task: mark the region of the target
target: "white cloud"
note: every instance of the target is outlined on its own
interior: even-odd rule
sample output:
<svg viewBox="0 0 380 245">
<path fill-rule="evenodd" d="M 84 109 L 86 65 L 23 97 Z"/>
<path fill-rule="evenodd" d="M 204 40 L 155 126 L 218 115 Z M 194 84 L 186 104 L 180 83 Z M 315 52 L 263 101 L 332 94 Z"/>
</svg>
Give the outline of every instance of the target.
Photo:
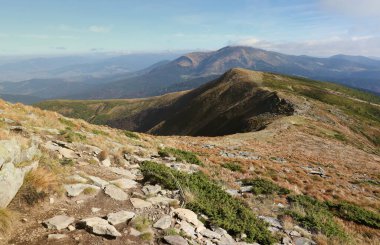
<svg viewBox="0 0 380 245">
<path fill-rule="evenodd" d="M 355 55 L 372 56 L 376 56 L 380 57 L 380 37 L 367 35 L 369 36 L 354 36 L 350 37 L 344 36 L 334 36 L 327 39 L 313 40 L 309 40 L 298 42 L 273 42 L 265 40 L 260 40 L 254 37 L 250 38 L 243 38 L 239 40 L 235 40 L 228 42 L 232 45 L 239 45 L 252 46 L 258 48 L 289 54 L 299 55 L 324 56 L 329 56 L 339 54 Z"/>
<path fill-rule="evenodd" d="M 321 2 L 322 6 L 329 10 L 342 13 L 348 15 L 360 17 L 380 17 L 380 1 L 378 0 L 321 0 Z"/>
<path fill-rule="evenodd" d="M 111 29 L 108 27 L 97 25 L 93 25 L 89 27 L 88 30 L 95 33 L 106 33 L 110 32 Z"/>
</svg>

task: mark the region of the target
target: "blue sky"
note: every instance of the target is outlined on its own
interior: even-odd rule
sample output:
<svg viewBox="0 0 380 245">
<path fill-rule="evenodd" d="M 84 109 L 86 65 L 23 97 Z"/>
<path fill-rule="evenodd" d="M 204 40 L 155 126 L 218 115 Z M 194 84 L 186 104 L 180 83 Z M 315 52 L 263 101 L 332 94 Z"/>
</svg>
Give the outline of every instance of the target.
<svg viewBox="0 0 380 245">
<path fill-rule="evenodd" d="M 213 50 L 228 45 L 246 45 L 293 54 L 303 54 L 325 56 L 341 53 L 357 55 L 380 56 L 380 0 L 287 0 L 174 0 L 26 0 L 0 0 L 0 55 L 53 54 L 64 54 L 98 52 L 145 52 L 175 50 Z"/>
</svg>

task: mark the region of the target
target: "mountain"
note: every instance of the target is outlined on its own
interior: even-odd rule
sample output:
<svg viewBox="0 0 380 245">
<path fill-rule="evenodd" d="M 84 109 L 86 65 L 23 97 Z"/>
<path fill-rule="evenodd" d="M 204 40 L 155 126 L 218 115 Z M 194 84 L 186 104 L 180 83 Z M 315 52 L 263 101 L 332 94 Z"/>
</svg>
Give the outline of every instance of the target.
<svg viewBox="0 0 380 245">
<path fill-rule="evenodd" d="M 360 127 L 367 128 L 361 136 L 373 143 L 375 148 L 380 145 L 380 116 L 380 97 L 367 93 L 330 83 L 319 82 L 305 79 L 239 69 L 232 69 L 217 79 L 193 90 L 167 94 L 162 96 L 140 99 L 96 100 L 61 100 L 45 101 L 35 105 L 41 108 L 56 111 L 70 117 L 80 118 L 96 124 L 104 124 L 118 128 L 161 135 L 175 135 L 212 136 L 261 130 L 282 117 L 292 115 L 297 112 L 297 108 L 305 107 L 305 98 L 316 102 L 307 102 L 307 107 L 317 106 L 317 101 L 331 105 L 342 110 L 346 113 L 355 114 L 357 120 L 339 122 L 349 125 L 357 131 Z M 368 122 L 370 124 L 362 124 L 361 120 Z"/>
<path fill-rule="evenodd" d="M 379 141 L 379 98 L 364 92 L 329 83 L 240 69 L 234 69 L 196 90 L 143 99 L 97 101 L 58 101 L 63 105 L 69 105 L 62 112 L 79 114 L 85 118 L 95 114 L 97 120 L 113 120 L 112 116 L 126 119 L 140 115 L 141 122 L 135 121 L 135 128 L 156 120 L 148 115 L 142 116 L 144 111 L 160 116 L 151 109 L 161 110 L 164 120 L 150 130 L 165 134 L 170 130 L 185 134 L 225 134 L 227 128 L 241 133 L 213 137 L 181 135 L 177 136 L 158 136 L 91 124 L 83 120 L 67 118 L 57 113 L 34 107 L 0 101 L 0 230 L 1 244 L 59 244 L 219 244 L 324 244 L 376 244 L 380 239 L 379 167 L 380 162 Z M 244 130 L 235 126 L 247 122 L 263 122 L 263 127 L 253 127 L 258 124 L 245 124 Z"/>
<path fill-rule="evenodd" d="M 267 51 L 250 47 L 233 46 L 235 47 L 226 47 L 216 51 L 208 52 L 200 52 L 190 53 L 179 58 L 167 64 L 162 65 L 143 75 L 110 83 L 99 87 L 88 92 L 77 96 L 74 98 L 91 99 L 124 98 L 133 98 L 154 96 L 162 94 L 161 91 L 166 91 L 168 87 L 175 88 L 177 84 L 189 83 L 188 88 L 195 88 L 198 84 L 192 84 L 191 81 L 195 79 L 204 78 L 204 82 L 211 76 L 219 75 L 232 68 L 238 67 L 255 70 L 310 78 L 313 79 L 330 81 L 375 92 L 380 92 L 380 61 L 363 57 L 339 55 L 328 58 L 317 58 L 306 56 L 285 55 L 280 53 Z M 180 85 L 177 91 L 181 89 Z"/>
<path fill-rule="evenodd" d="M 26 95 L 22 95 L 4 94 L 0 94 L 0 99 L 13 103 L 18 103 L 29 104 L 33 104 L 41 101 L 45 99 L 43 99 L 35 96 Z"/>
<path fill-rule="evenodd" d="M 73 81 L 81 81 L 85 77 L 100 78 L 100 77 L 139 71 L 147 67 L 164 60 L 171 60 L 178 57 L 178 53 L 164 52 L 160 53 L 146 53 L 126 54 L 122 55 L 118 54 L 109 54 L 105 53 L 87 54 L 72 56 L 43 57 L 37 58 L 14 60 L 0 64 L 0 82 L 8 81 L 13 82 L 35 79 L 56 79 L 58 78 Z"/>
</svg>

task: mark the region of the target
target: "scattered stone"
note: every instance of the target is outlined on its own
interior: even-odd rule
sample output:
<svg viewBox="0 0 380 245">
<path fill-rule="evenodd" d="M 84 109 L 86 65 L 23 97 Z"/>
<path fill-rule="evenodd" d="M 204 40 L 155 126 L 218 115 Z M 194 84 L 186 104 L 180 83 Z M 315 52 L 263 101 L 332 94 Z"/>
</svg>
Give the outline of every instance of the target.
<svg viewBox="0 0 380 245">
<path fill-rule="evenodd" d="M 71 197 L 75 197 L 81 194 L 85 189 L 89 188 L 94 189 L 94 190 L 96 193 L 101 190 L 100 189 L 98 186 L 96 186 L 88 184 L 72 184 L 68 185 L 64 185 L 64 187 L 66 191 L 68 196 Z"/>
<path fill-rule="evenodd" d="M 164 205 L 168 205 L 173 202 L 178 202 L 176 203 L 180 202 L 176 199 L 172 199 L 167 197 L 160 196 L 156 196 L 158 197 L 152 197 L 147 199 L 148 202 L 150 202 L 155 205 L 161 204 Z"/>
<path fill-rule="evenodd" d="M 111 185 L 107 185 L 104 189 L 105 194 L 106 194 L 112 198 L 112 199 L 120 201 L 124 201 L 128 199 L 128 194 L 123 191 L 123 190 L 118 187 L 114 185 L 110 184 Z"/>
<path fill-rule="evenodd" d="M 108 158 L 104 159 L 106 160 L 101 161 L 101 164 L 106 167 L 110 167 L 111 165 L 111 160 Z"/>
<path fill-rule="evenodd" d="M 94 185 L 101 187 L 103 190 L 108 184 L 109 186 L 109 182 L 102 179 L 98 177 L 94 176 L 88 176 L 88 177 L 92 182 L 93 180 Z"/>
<path fill-rule="evenodd" d="M 68 228 L 69 231 L 73 231 L 77 229 L 72 225 L 69 225 Z"/>
<path fill-rule="evenodd" d="M 303 237 L 298 237 L 300 238 L 295 238 L 294 241 L 295 245 L 315 245 L 317 244 L 313 241 L 307 238 Z"/>
<path fill-rule="evenodd" d="M 136 237 L 139 236 L 140 236 L 141 232 L 140 232 L 137 230 L 131 227 L 130 230 L 129 234 Z"/>
<path fill-rule="evenodd" d="M 46 228 L 50 229 L 54 229 L 59 230 L 67 228 L 69 225 L 73 223 L 75 219 L 71 217 L 64 215 L 59 215 L 44 221 L 43 224 Z"/>
<path fill-rule="evenodd" d="M 132 204 L 134 207 L 135 208 L 141 209 L 142 208 L 150 208 L 152 205 L 152 203 L 146 201 L 138 198 L 131 198 L 130 200 Z"/>
<path fill-rule="evenodd" d="M 229 195 L 234 196 L 239 196 L 240 194 L 238 190 L 232 189 L 227 189 L 226 191 Z"/>
<path fill-rule="evenodd" d="M 274 227 L 279 229 L 283 229 L 283 227 L 278 219 L 272 217 L 264 216 L 257 216 L 261 219 L 270 224 L 271 227 Z"/>
<path fill-rule="evenodd" d="M 49 204 L 54 204 L 55 200 L 53 197 L 50 197 L 49 200 Z"/>
<path fill-rule="evenodd" d="M 161 186 L 157 185 L 145 185 L 142 189 L 143 193 L 148 196 L 152 196 L 157 195 L 157 193 L 161 191 Z"/>
<path fill-rule="evenodd" d="M 169 228 L 171 225 L 172 221 L 172 217 L 168 215 L 166 215 L 162 217 L 152 226 L 155 228 L 164 230 Z"/>
<path fill-rule="evenodd" d="M 208 238 L 213 239 L 221 239 L 221 235 L 216 232 L 212 231 L 208 229 L 203 229 L 199 231 L 201 235 L 202 235 Z"/>
<path fill-rule="evenodd" d="M 188 209 L 180 208 L 178 208 L 173 211 L 181 220 L 184 220 L 192 224 L 197 227 L 203 226 L 203 225 L 198 219 L 196 214 L 192 211 Z"/>
<path fill-rule="evenodd" d="M 70 176 L 66 178 L 68 181 L 72 181 L 78 183 L 87 183 L 88 180 L 85 178 L 84 178 L 77 174 Z"/>
<path fill-rule="evenodd" d="M 132 174 L 129 170 L 121 168 L 115 167 L 109 167 L 109 169 L 110 171 L 119 175 L 121 175 L 129 179 L 136 179 L 136 175 Z"/>
<path fill-rule="evenodd" d="M 182 220 L 179 224 L 182 231 L 188 236 L 194 238 L 195 236 L 195 228 L 186 221 L 184 220 Z"/>
<path fill-rule="evenodd" d="M 63 239 L 68 237 L 67 235 L 63 234 L 49 234 L 48 237 L 49 240 L 58 240 Z"/>
<path fill-rule="evenodd" d="M 122 235 L 116 230 L 116 229 L 113 225 L 109 224 L 107 220 L 97 217 L 92 217 L 94 218 L 89 218 L 81 220 L 78 224 L 79 226 L 84 228 L 93 234 L 105 236 L 118 237 Z"/>
<path fill-rule="evenodd" d="M 175 236 L 164 236 L 164 239 L 168 244 L 173 245 L 188 245 L 188 242 L 182 237 L 178 235 L 173 235 Z"/>
<path fill-rule="evenodd" d="M 75 159 L 79 157 L 78 154 L 76 154 L 73 150 L 66 148 L 60 147 L 59 146 L 58 151 L 62 156 L 62 157 L 70 159 Z"/>
<path fill-rule="evenodd" d="M 289 235 L 293 237 L 301 237 L 301 234 L 297 231 L 294 230 L 290 232 Z"/>
<path fill-rule="evenodd" d="M 120 212 L 112 213 L 108 214 L 107 217 L 108 222 L 113 225 L 117 225 L 123 223 L 124 223 L 132 219 L 135 215 L 135 213 L 126 211 L 118 211 Z"/>
<path fill-rule="evenodd" d="M 282 164 L 287 163 L 287 160 L 283 159 L 285 158 L 279 157 L 270 157 L 270 160 L 274 162 Z"/>
<path fill-rule="evenodd" d="M 130 179 L 122 178 L 120 179 L 114 180 L 109 183 L 113 184 L 122 189 L 127 189 L 136 188 L 138 184 L 136 181 Z"/>
<path fill-rule="evenodd" d="M 92 209 L 91 207 L 91 212 L 94 213 L 96 213 L 100 211 L 101 209 L 102 208 L 97 208 L 93 207 Z"/>
</svg>

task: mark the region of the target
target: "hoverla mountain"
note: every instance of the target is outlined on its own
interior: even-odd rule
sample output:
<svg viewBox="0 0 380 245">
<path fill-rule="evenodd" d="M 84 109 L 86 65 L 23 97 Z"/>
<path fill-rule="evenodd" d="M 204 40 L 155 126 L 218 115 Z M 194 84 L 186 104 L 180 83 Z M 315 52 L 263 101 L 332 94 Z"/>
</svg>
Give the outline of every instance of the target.
<svg viewBox="0 0 380 245">
<path fill-rule="evenodd" d="M 327 58 L 318 58 L 307 56 L 300 56 L 288 55 L 245 46 L 229 46 L 219 50 L 210 52 L 196 52 L 185 55 L 169 63 L 158 66 L 154 69 L 142 75 L 126 79 L 105 84 L 91 90 L 89 92 L 69 97 L 76 99 L 96 99 L 119 98 L 129 98 L 148 97 L 181 90 L 194 88 L 210 80 L 232 68 L 239 67 L 259 71 L 271 72 L 314 79 L 340 83 L 349 86 L 363 89 L 378 93 L 380 92 L 380 61 L 358 56 L 352 56 L 338 55 Z"/>
</svg>

